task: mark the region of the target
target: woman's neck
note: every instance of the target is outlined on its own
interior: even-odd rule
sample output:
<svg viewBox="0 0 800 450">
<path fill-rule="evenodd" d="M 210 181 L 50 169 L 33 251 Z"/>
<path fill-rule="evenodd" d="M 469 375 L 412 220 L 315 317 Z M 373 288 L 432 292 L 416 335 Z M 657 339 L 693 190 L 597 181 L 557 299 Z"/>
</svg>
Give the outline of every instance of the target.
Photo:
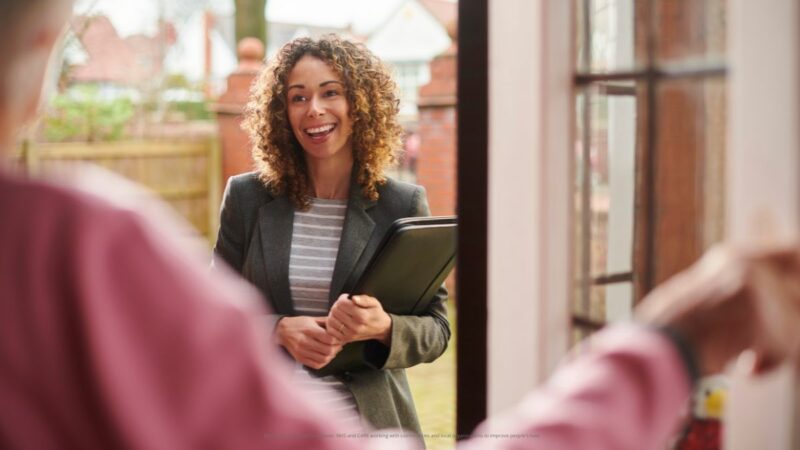
<svg viewBox="0 0 800 450">
<path fill-rule="evenodd" d="M 353 165 L 352 161 L 345 164 L 341 161 L 334 161 L 326 160 L 324 161 L 308 161 L 308 168 L 311 185 L 311 193 L 315 198 L 330 199 L 348 199 L 351 177 Z"/>
</svg>

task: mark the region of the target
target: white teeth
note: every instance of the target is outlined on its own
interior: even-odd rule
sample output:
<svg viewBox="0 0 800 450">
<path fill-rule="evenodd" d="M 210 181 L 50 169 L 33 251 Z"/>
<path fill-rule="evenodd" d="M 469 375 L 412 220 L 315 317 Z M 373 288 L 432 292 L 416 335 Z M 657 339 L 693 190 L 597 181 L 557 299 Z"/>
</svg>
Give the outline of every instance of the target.
<svg viewBox="0 0 800 450">
<path fill-rule="evenodd" d="M 330 124 L 326 125 L 315 128 L 305 129 L 306 133 L 313 134 L 326 132 L 331 130 L 335 127 L 334 126 L 333 124 Z"/>
</svg>

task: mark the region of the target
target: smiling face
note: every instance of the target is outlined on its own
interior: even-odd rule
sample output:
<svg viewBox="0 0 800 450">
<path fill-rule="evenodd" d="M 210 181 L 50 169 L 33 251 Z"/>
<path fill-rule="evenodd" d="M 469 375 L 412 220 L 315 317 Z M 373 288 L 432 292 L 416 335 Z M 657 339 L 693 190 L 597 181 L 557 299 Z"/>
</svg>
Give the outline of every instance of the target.
<svg viewBox="0 0 800 450">
<path fill-rule="evenodd" d="M 294 135 L 304 150 L 306 161 L 311 164 L 324 161 L 338 162 L 349 168 L 353 161 L 352 138 L 352 121 L 349 115 L 349 106 L 345 93 L 345 87 L 340 76 L 324 61 L 312 56 L 304 56 L 294 66 L 288 76 L 287 89 L 288 118 Z"/>
</svg>

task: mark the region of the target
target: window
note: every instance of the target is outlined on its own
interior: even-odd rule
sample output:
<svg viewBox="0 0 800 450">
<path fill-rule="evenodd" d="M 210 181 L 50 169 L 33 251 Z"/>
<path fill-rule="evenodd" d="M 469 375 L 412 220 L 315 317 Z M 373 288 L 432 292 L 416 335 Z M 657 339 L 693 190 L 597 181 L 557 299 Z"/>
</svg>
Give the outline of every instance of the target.
<svg viewBox="0 0 800 450">
<path fill-rule="evenodd" d="M 420 86 L 427 84 L 430 80 L 429 63 L 424 61 L 414 61 L 410 62 L 393 62 L 394 78 L 397 82 L 400 93 L 400 114 L 406 118 L 413 118 L 416 120 L 417 113 L 418 93 Z"/>
<path fill-rule="evenodd" d="M 575 0 L 576 60 L 575 89 L 575 286 L 573 300 L 573 341 L 577 342 L 607 323 L 628 318 L 636 302 L 656 285 L 693 262 L 707 247 L 722 238 L 725 142 L 726 34 L 726 0 Z"/>
</svg>

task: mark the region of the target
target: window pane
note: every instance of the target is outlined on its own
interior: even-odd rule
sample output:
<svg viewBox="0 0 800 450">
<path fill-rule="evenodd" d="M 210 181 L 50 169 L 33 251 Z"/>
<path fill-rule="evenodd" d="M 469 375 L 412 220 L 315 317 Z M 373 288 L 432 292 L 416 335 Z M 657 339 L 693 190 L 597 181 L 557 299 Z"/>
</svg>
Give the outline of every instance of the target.
<svg viewBox="0 0 800 450">
<path fill-rule="evenodd" d="M 418 105 L 418 93 L 420 86 L 427 84 L 430 80 L 430 71 L 428 63 L 423 61 L 413 61 L 409 62 L 397 62 L 393 63 L 393 75 L 399 89 L 400 99 L 400 114 L 401 120 L 410 121 L 415 121 L 418 114 L 417 103 Z"/>
<path fill-rule="evenodd" d="M 570 346 L 571 348 L 570 353 L 573 357 L 589 351 L 591 342 L 591 336 L 596 330 L 578 326 L 573 326 L 572 330 Z"/>
<path fill-rule="evenodd" d="M 610 323 L 624 321 L 628 321 L 632 318 L 633 302 L 633 285 L 630 281 L 623 283 L 618 283 L 597 287 L 598 290 L 605 290 L 605 322 Z"/>
<path fill-rule="evenodd" d="M 576 37 L 577 49 L 577 66 L 580 72 L 603 72 L 629 70 L 642 65 L 640 59 L 635 56 L 634 38 L 635 34 L 634 19 L 635 15 L 634 0 L 574 0 L 577 2 L 575 10 L 577 15 L 576 20 L 578 36 Z M 590 35 L 586 36 L 584 32 L 587 22 Z M 587 44 L 586 38 L 590 40 Z"/>
<path fill-rule="evenodd" d="M 694 262 L 705 249 L 722 238 L 724 213 L 724 166 L 726 142 L 725 81 L 720 79 L 666 81 L 660 84 L 657 93 L 657 133 L 655 154 L 657 171 L 655 182 L 655 217 L 653 217 L 654 281 L 658 283 Z"/>
<path fill-rule="evenodd" d="M 657 58 L 659 63 L 683 63 L 691 65 L 707 62 L 722 62 L 725 55 L 726 49 L 726 0 L 656 0 L 656 16 L 658 43 L 657 48 Z"/>
<path fill-rule="evenodd" d="M 636 90 L 634 83 L 599 84 L 585 89 L 578 99 L 578 127 L 576 149 L 576 226 L 578 242 L 582 242 L 578 249 L 577 260 L 583 262 L 591 277 L 632 271 L 632 261 L 635 175 L 635 156 L 637 124 Z M 589 125 L 590 133 L 584 132 L 586 121 Z M 588 115 L 584 112 L 588 104 Z"/>
<path fill-rule="evenodd" d="M 585 309 L 579 304 L 573 312 L 573 315 L 597 324 L 621 322 L 630 320 L 632 316 L 633 304 L 633 286 L 631 282 L 624 282 L 605 285 L 595 285 L 590 288 L 590 303 L 589 308 Z M 593 327 L 582 325 L 579 320 L 572 329 L 577 333 L 572 338 L 577 340 L 594 331 Z"/>
<path fill-rule="evenodd" d="M 590 282 L 589 266 L 584 261 L 584 253 L 588 254 L 589 242 L 584 240 L 584 228 L 588 230 L 589 222 L 585 219 L 584 208 L 583 176 L 584 168 L 584 140 L 588 139 L 584 130 L 584 122 L 589 122 L 589 117 L 583 113 L 589 100 L 589 90 L 577 91 L 575 109 L 576 115 L 574 136 L 575 140 L 574 151 L 574 191 L 573 195 L 574 217 L 573 249 L 574 253 L 573 276 L 575 283 L 575 291 L 572 299 L 576 304 L 581 302 L 581 284 Z"/>
<path fill-rule="evenodd" d="M 600 276 L 632 272 L 634 216 L 634 196 L 636 176 L 637 116 L 637 94 L 639 90 L 634 82 L 617 82 L 613 84 L 595 84 L 580 91 L 577 97 L 577 123 L 575 152 L 576 158 L 575 201 L 575 294 L 573 300 L 573 311 L 576 315 L 601 323 L 620 314 L 622 306 L 630 304 L 630 283 L 626 283 L 628 295 L 627 300 L 613 303 L 612 316 L 608 316 L 606 309 L 606 287 L 593 287 L 593 280 Z"/>
</svg>

